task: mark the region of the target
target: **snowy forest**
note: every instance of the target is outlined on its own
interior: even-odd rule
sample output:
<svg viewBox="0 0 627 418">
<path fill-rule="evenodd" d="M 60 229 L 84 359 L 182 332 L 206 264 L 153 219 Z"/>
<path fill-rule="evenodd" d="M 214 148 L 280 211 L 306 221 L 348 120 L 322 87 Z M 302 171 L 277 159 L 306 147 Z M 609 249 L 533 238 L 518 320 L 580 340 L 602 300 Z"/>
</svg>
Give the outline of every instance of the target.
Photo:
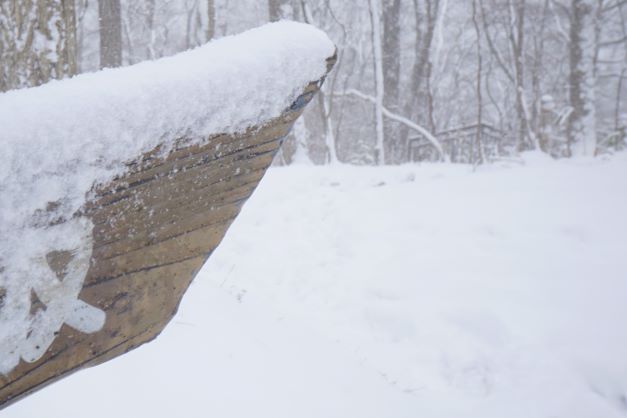
<svg viewBox="0 0 627 418">
<path fill-rule="evenodd" d="M 140 417 L 163 418 L 627 418 L 627 0 L 0 0 L 0 412 L 3 418 L 85 418 Z"/>
<path fill-rule="evenodd" d="M 325 30 L 338 47 L 338 63 L 321 93 L 297 125 L 274 163 L 287 165 L 295 161 L 310 161 L 316 164 L 342 162 L 362 165 L 395 164 L 420 161 L 447 161 L 478 164 L 516 157 L 521 151 L 540 150 L 556 158 L 608 153 L 625 148 L 627 117 L 627 1 L 619 0 L 372 0 L 356 2 L 330 0 L 5 0 L 0 2 L 0 91 L 27 87 L 105 67 L 125 66 L 166 56 L 272 21 L 287 19 L 308 22 Z"/>
</svg>

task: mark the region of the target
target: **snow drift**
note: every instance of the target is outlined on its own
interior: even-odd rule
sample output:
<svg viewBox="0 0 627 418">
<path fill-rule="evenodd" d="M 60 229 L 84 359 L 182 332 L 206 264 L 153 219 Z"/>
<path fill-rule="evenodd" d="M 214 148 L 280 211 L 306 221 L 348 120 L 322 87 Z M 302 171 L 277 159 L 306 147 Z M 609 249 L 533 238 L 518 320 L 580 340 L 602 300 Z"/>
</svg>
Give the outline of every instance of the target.
<svg viewBox="0 0 627 418">
<path fill-rule="evenodd" d="M 177 317 L 157 341 L 109 363 L 73 376 L 4 411 L 7 417 L 82 417 L 88 409 L 92 418 L 107 418 L 123 412 L 130 416 L 242 417 L 539 418 L 620 418 L 626 415 L 627 379 L 627 303 L 627 192 L 627 153 L 610 159 L 552 161 L 548 158 L 527 159 L 524 166 L 470 168 L 462 165 L 430 164 L 389 167 L 291 167 L 271 169 L 219 247 L 188 291 Z M 107 391 L 107 403 L 102 403 L 102 392 Z"/>
</svg>

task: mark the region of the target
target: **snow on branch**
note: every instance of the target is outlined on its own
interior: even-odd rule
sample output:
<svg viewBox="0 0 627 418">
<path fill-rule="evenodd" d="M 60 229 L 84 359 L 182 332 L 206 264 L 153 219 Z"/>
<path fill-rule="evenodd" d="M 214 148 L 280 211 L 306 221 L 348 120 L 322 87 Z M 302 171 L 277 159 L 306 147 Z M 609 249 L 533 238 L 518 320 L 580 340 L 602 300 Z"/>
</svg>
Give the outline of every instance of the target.
<svg viewBox="0 0 627 418">
<path fill-rule="evenodd" d="M 398 122 L 419 133 L 423 136 L 435 147 L 443 161 L 449 162 L 449 158 L 445 153 L 440 142 L 428 130 L 407 118 L 392 112 L 383 106 L 382 109 L 383 115 L 390 119 Z M 337 96 L 353 96 L 370 102 L 375 105 L 377 100 L 373 97 L 355 89 L 349 89 L 343 92 L 333 93 Z"/>
</svg>

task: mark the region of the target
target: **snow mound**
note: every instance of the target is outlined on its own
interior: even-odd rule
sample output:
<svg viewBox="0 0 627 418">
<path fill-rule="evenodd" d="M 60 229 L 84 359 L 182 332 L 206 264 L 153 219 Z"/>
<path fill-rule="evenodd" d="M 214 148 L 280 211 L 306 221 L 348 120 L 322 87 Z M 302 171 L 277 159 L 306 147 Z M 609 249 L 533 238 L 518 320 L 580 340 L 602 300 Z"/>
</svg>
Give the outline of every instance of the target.
<svg viewBox="0 0 627 418">
<path fill-rule="evenodd" d="M 198 138 L 217 133 L 235 133 L 277 117 L 297 96 L 307 84 L 320 78 L 326 71 L 325 59 L 334 53 L 334 45 L 323 32 L 311 26 L 293 22 L 280 22 L 259 27 L 236 36 L 226 37 L 189 51 L 170 57 L 126 67 L 81 75 L 68 80 L 56 81 L 39 87 L 0 94 L 0 141 L 3 151 L 0 155 L 0 190 L 4 198 L 0 204 L 3 225 L 23 223 L 33 210 L 45 208 L 46 203 L 70 197 L 76 200 L 69 203 L 75 211 L 82 203 L 84 195 L 96 181 L 105 181 L 123 170 L 123 162 L 160 144 L 184 136 Z"/>
<path fill-rule="evenodd" d="M 504 167 L 431 164 L 380 167 L 323 166 L 272 167 L 186 295 L 175 319 L 156 341 L 103 365 L 72 376 L 3 411 L 3 418 L 65 417 L 109 418 L 113 416 L 268 418 L 624 418 L 627 414 L 627 302 L 627 192 L 627 156 L 627 152 L 604 160 L 572 159 Z"/>
<path fill-rule="evenodd" d="M 39 87 L 0 94 L 0 194 L 0 290 L 3 296 L 0 314 L 0 373 L 7 373 L 19 360 L 17 351 L 26 350 L 19 341 L 32 334 L 31 326 L 39 320 L 20 309 L 20 300 L 28 306 L 31 289 L 36 289 L 39 278 L 49 273 L 45 264 L 45 255 L 54 249 L 76 250 L 82 237 L 90 236 L 91 226 L 80 224 L 60 241 L 48 226 L 53 219 L 70 219 L 85 203 L 94 185 L 107 182 L 124 172 L 126 162 L 160 145 L 166 149 L 182 136 L 196 143 L 213 134 L 243 132 L 247 127 L 263 125 L 286 110 L 309 83 L 320 79 L 326 73 L 326 59 L 333 55 L 335 46 L 323 32 L 309 25 L 284 21 L 259 27 L 236 36 L 226 37 L 174 56 L 123 68 L 105 70 L 47 84 Z M 22 358 L 32 360 L 39 356 L 22 354 Z M 45 286 L 59 287 L 54 278 Z"/>
</svg>

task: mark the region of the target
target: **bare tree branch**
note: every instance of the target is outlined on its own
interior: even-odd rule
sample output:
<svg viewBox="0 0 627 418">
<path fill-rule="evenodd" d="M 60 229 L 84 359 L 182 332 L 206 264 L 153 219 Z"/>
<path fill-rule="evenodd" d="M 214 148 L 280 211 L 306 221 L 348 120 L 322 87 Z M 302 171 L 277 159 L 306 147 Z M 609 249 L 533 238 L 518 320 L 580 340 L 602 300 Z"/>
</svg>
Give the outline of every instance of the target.
<svg viewBox="0 0 627 418">
<path fill-rule="evenodd" d="M 383 106 L 381 109 L 384 116 L 400 123 L 411 129 L 416 131 L 425 137 L 436 149 L 444 162 L 449 162 L 448 154 L 446 155 L 440 143 L 428 130 L 412 121 L 400 115 L 393 113 Z M 354 96 L 376 105 L 377 99 L 371 96 L 354 89 L 350 89 L 346 91 L 334 93 L 334 96 Z"/>
</svg>

